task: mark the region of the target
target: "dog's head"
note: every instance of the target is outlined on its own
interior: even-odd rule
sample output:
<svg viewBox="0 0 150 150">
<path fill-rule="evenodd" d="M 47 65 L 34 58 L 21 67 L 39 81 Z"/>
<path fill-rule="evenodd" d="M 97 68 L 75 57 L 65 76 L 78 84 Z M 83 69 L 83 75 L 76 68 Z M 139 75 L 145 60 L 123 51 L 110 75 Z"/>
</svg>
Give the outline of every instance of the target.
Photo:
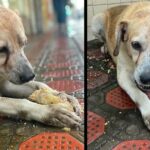
<svg viewBox="0 0 150 150">
<path fill-rule="evenodd" d="M 23 25 L 21 19 L 17 14 L 17 13 L 9 9 L 0 6 L 0 78 L 8 80 L 16 84 L 21 84 L 29 81 L 33 79 L 34 77 L 34 75 L 32 67 L 25 55 L 23 49 L 27 41 L 26 35 L 25 34 Z"/>
<path fill-rule="evenodd" d="M 150 24 L 149 20 L 150 18 L 150 14 L 146 15 L 148 16 L 142 16 L 142 18 L 137 17 L 136 19 L 132 19 L 124 21 L 119 22 L 119 23 L 116 29 L 116 46 L 114 50 L 114 56 L 117 56 L 119 53 L 119 49 L 121 52 L 121 48 L 120 45 L 123 44 L 124 48 L 127 52 L 128 56 L 130 57 L 134 67 L 133 73 L 134 75 L 134 79 L 137 84 L 137 86 L 143 90 L 147 90 L 150 89 Z"/>
</svg>

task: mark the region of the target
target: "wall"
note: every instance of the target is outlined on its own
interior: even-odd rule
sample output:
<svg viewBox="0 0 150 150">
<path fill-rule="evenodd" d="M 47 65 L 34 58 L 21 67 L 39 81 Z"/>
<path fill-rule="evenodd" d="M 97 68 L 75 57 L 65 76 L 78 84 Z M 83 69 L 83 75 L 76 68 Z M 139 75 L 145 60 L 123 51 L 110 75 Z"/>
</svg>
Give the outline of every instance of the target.
<svg viewBox="0 0 150 150">
<path fill-rule="evenodd" d="M 90 26 L 92 17 L 96 14 L 100 12 L 105 10 L 106 9 L 111 7 L 120 5 L 133 3 L 135 2 L 142 1 L 140 0 L 88 0 L 88 10 L 87 8 L 88 12 L 88 19 L 87 17 L 88 25 L 88 41 L 93 39 L 94 38 L 91 32 Z"/>
</svg>

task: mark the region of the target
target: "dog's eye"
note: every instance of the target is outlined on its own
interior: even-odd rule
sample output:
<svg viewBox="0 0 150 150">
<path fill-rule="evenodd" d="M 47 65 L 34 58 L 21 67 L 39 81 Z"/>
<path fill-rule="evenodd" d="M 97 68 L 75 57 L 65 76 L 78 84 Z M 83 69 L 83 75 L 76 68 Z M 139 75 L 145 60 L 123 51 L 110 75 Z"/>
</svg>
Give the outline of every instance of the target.
<svg viewBox="0 0 150 150">
<path fill-rule="evenodd" d="M 5 46 L 1 47 L 0 48 L 0 53 L 7 53 L 8 52 L 8 48 Z"/>
<path fill-rule="evenodd" d="M 131 43 L 132 47 L 137 50 L 141 50 L 142 48 L 141 44 L 139 42 L 135 41 Z"/>
</svg>

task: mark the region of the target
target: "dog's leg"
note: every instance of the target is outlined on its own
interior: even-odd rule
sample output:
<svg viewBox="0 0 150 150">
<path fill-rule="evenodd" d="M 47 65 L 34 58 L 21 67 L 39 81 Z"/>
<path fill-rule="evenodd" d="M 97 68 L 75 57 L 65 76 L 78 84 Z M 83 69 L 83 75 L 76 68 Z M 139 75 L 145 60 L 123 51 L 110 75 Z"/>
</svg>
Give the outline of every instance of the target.
<svg viewBox="0 0 150 150">
<path fill-rule="evenodd" d="M 63 99 L 70 101 L 72 104 L 76 113 L 79 115 L 81 114 L 81 110 L 78 100 L 74 97 L 67 94 L 63 92 L 60 92 L 51 88 L 47 85 L 41 82 L 35 81 L 31 81 L 25 84 L 21 85 L 16 85 L 8 81 L 3 81 L 5 82 L 1 83 L 0 89 L 2 96 L 14 98 L 24 98 L 28 99 L 31 94 L 36 90 L 43 88 L 48 88 L 51 93 L 56 96 L 58 96 Z"/>
<path fill-rule="evenodd" d="M 25 84 L 28 85 L 28 86 L 33 88 L 34 89 L 48 88 L 51 92 L 53 95 L 58 96 L 63 99 L 67 100 L 73 105 L 75 113 L 76 112 L 79 116 L 81 113 L 81 108 L 79 107 L 81 107 L 77 99 L 74 97 L 65 93 L 66 92 L 61 92 L 53 89 L 51 88 L 47 85 L 41 82 L 35 81 L 31 81 Z"/>
<path fill-rule="evenodd" d="M 55 105 L 50 106 L 46 105 L 42 105 L 35 103 L 28 101 L 30 100 L 22 99 L 14 99 L 10 98 L 0 97 L 0 114 L 5 115 L 3 116 L 18 117 L 27 120 L 34 120 L 48 125 L 52 125 L 62 127 L 68 126 L 66 127 L 72 127 L 79 126 L 81 121 L 80 117 L 76 116 L 75 113 L 66 111 L 65 109 L 58 107 Z"/>
<path fill-rule="evenodd" d="M 122 66 L 122 67 L 118 65 L 117 68 L 117 76 L 119 85 L 122 87 L 135 103 L 138 107 L 141 113 L 145 123 L 149 130 L 150 128 L 150 101 L 147 95 L 139 89 L 136 85 L 132 76 L 133 76 L 133 72 L 132 74 L 133 69 L 131 68 L 125 67 L 127 66 Z"/>
<path fill-rule="evenodd" d="M 101 42 L 99 43 L 103 43 L 103 46 L 101 48 L 101 52 L 103 53 L 107 53 L 106 39 L 105 36 L 104 22 L 105 20 L 104 21 L 105 17 L 105 13 L 101 13 L 93 17 L 91 27 L 91 31 L 92 29 L 93 35 Z"/>
</svg>

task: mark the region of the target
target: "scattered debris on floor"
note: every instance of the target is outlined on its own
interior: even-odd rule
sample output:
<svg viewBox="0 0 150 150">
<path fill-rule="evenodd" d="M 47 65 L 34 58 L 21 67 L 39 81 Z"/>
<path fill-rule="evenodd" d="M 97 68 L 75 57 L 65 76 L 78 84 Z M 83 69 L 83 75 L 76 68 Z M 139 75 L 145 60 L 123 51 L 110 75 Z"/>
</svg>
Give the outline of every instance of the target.
<svg viewBox="0 0 150 150">
<path fill-rule="evenodd" d="M 102 43 L 98 43 L 98 41 L 95 40 L 88 42 L 87 59 L 87 79 L 88 89 L 87 93 L 88 97 L 87 103 L 88 103 L 88 133 L 88 150 L 109 150 L 136 149 L 140 149 L 147 150 L 149 146 L 150 140 L 145 140 L 150 138 L 150 133 L 144 124 L 143 120 L 140 113 L 136 107 L 136 106 L 131 100 L 127 94 L 118 86 L 116 76 L 116 71 L 115 66 L 112 60 L 108 54 L 102 54 L 100 50 L 100 46 L 102 46 Z M 140 144 L 137 144 L 138 140 L 141 140 Z M 132 141 L 136 143 L 133 147 Z M 144 142 L 145 146 L 142 145 Z"/>
<path fill-rule="evenodd" d="M 25 51 L 33 66 L 36 74 L 36 78 L 35 80 L 44 82 L 53 88 L 61 91 L 65 91 L 69 94 L 73 95 L 78 98 L 83 108 L 84 102 L 84 97 L 83 66 L 83 57 L 81 57 L 81 52 L 77 48 L 75 43 L 71 39 L 67 39 L 68 43 L 67 45 L 63 45 L 62 40 L 58 37 L 57 39 L 53 39 L 52 34 L 47 34 L 42 36 L 36 37 L 36 40 L 31 40 L 31 43 L 28 44 Z M 52 145 L 56 146 L 53 148 L 56 149 L 64 146 L 64 149 L 71 146 L 71 148 L 75 149 L 83 150 L 84 134 L 84 124 L 82 124 L 82 130 L 78 131 L 74 129 L 65 128 L 65 129 L 49 126 L 33 121 L 15 120 L 10 118 L 6 118 L 0 117 L 1 126 L 0 127 L 0 150 L 23 150 L 35 148 L 40 149 L 51 149 L 51 144 L 48 142 L 55 143 L 54 139 L 50 139 L 52 133 L 56 138 L 59 137 L 63 142 L 63 146 L 60 144 Z M 55 76 L 48 78 L 45 77 L 45 73 L 50 73 L 52 72 L 58 72 L 59 76 Z M 73 76 L 70 72 L 76 69 L 81 70 Z M 55 41 L 58 45 L 52 47 L 52 43 L 54 44 Z M 64 74 L 64 71 L 69 72 L 66 77 Z M 76 143 L 68 145 L 69 137 L 71 143 Z M 61 139 L 62 135 L 65 139 Z M 59 65 L 63 63 L 65 65 Z"/>
</svg>

